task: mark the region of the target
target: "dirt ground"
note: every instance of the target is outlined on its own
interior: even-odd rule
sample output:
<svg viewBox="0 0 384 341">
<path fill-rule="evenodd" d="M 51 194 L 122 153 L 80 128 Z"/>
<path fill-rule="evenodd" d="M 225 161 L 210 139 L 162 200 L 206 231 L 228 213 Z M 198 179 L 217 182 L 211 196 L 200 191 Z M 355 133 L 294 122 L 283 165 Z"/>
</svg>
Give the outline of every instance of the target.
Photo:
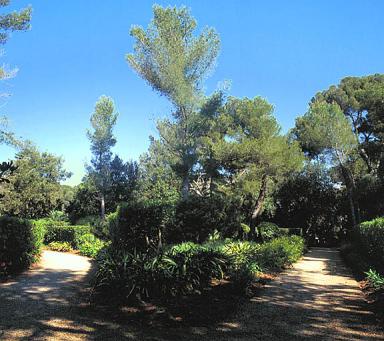
<svg viewBox="0 0 384 341">
<path fill-rule="evenodd" d="M 234 305 L 229 315 L 211 324 L 196 320 L 193 324 L 177 324 L 170 326 L 144 323 L 130 319 L 124 315 L 92 308 L 87 301 L 88 293 L 88 275 L 91 270 L 92 264 L 88 258 L 72 254 L 44 251 L 40 265 L 11 281 L 0 284 L 0 340 L 159 340 L 295 340 L 384 340 L 384 333 L 370 311 L 357 284 L 343 264 L 336 249 L 313 248 L 307 255 L 292 268 L 279 275 L 277 279 L 267 284 L 256 297 Z M 215 314 L 211 307 L 209 314 Z M 152 314 L 161 314 L 160 310 Z"/>
</svg>

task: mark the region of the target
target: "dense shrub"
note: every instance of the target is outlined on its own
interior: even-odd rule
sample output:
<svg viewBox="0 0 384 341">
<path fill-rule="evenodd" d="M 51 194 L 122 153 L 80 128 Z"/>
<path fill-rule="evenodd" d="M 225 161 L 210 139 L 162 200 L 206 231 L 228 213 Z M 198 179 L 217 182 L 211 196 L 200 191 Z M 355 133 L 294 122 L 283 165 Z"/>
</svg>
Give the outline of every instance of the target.
<svg viewBox="0 0 384 341">
<path fill-rule="evenodd" d="M 57 210 L 54 210 L 49 213 L 48 218 L 54 221 L 60 221 L 67 222 L 69 221 L 69 217 L 68 216 L 65 212 Z"/>
<path fill-rule="evenodd" d="M 202 245 L 191 242 L 179 244 L 166 248 L 163 253 L 149 252 L 132 252 L 116 249 L 112 245 L 101 252 L 98 258 L 98 271 L 96 275 L 94 284 L 97 293 L 102 293 L 104 297 L 112 297 L 127 298 L 138 295 L 148 297 L 165 297 L 198 293 L 208 286 L 211 279 L 227 277 L 231 279 L 238 293 L 245 292 L 261 271 L 274 270 L 287 266 L 299 259 L 304 251 L 304 240 L 296 235 L 291 237 L 281 237 L 263 244 L 225 240 L 208 242 Z"/>
<path fill-rule="evenodd" d="M 373 220 L 361 223 L 355 230 L 354 235 L 354 239 L 356 246 L 361 248 L 361 252 L 363 252 L 371 263 L 374 266 L 380 271 L 384 271 L 384 217 L 380 218 L 377 218 Z"/>
<path fill-rule="evenodd" d="M 16 272 L 28 267 L 32 263 L 38 259 L 42 242 L 41 238 L 43 231 L 40 227 L 34 227 L 30 221 L 12 217 L 0 217 L 0 276 L 1 276 Z"/>
<path fill-rule="evenodd" d="M 76 246 L 76 239 L 85 233 L 89 233 L 91 229 L 90 226 L 84 226 L 76 225 L 72 226 L 65 222 L 60 221 L 56 221 L 49 219 L 41 219 L 35 222 L 35 224 L 43 225 L 46 231 L 44 241 L 47 245 L 52 242 L 69 242 L 74 249 Z"/>
<path fill-rule="evenodd" d="M 169 242 L 178 243 L 186 241 L 203 242 L 207 240 L 208 236 L 218 229 L 223 236 L 231 236 L 239 234 L 241 229 L 241 222 L 242 218 L 239 212 L 241 212 L 236 201 L 232 200 L 216 195 L 211 197 L 200 197 L 192 196 L 185 200 L 180 201 L 175 208 L 175 216 L 171 226 L 168 230 L 167 239 Z"/>
<path fill-rule="evenodd" d="M 258 237 L 262 242 L 266 242 L 278 237 L 282 236 L 286 233 L 285 230 L 279 228 L 279 226 L 273 223 L 269 222 L 261 222 L 257 227 L 257 233 Z"/>
<path fill-rule="evenodd" d="M 211 278 L 219 278 L 223 276 L 228 263 L 228 258 L 221 253 L 193 244 L 188 243 L 175 246 L 160 254 L 144 252 L 130 252 L 108 248 L 101 253 L 98 259 L 98 271 L 96 275 L 94 284 L 97 291 L 109 295 L 118 296 L 126 299 L 136 295 L 147 297 L 172 296 L 198 293 L 207 286 Z"/>
<path fill-rule="evenodd" d="M 49 249 L 50 249 L 53 251 L 64 252 L 68 252 L 73 250 L 71 245 L 69 242 L 65 242 L 53 241 L 48 244 Z"/>
<path fill-rule="evenodd" d="M 120 205 L 116 214 L 112 214 L 109 220 L 109 234 L 114 247 L 124 249 L 131 249 L 136 248 L 139 250 L 144 250 L 151 246 L 157 246 L 161 238 L 162 229 L 170 218 L 172 209 L 170 205 L 164 204 L 160 202 L 150 200 L 133 202 Z"/>
<path fill-rule="evenodd" d="M 384 276 L 381 275 L 375 271 L 371 269 L 366 273 L 367 277 L 367 278 L 372 287 L 376 290 L 383 290 L 384 288 Z"/>
<path fill-rule="evenodd" d="M 303 235 L 309 245 L 333 245 L 337 244 L 342 231 L 349 226 L 348 218 L 349 214 L 349 208 L 343 191 L 338 190 L 334 185 L 334 181 L 330 178 L 328 173 L 320 167 L 310 164 L 305 167 L 303 171 L 297 174 L 293 174 L 285 180 L 273 195 L 274 199 L 275 211 L 272 217 L 268 218 L 280 226 L 291 228 L 299 228 L 306 232 Z"/>
<path fill-rule="evenodd" d="M 292 264 L 298 260 L 303 254 L 305 250 L 305 246 L 304 239 L 298 236 L 292 236 L 288 237 L 283 237 L 277 238 L 267 243 L 261 245 L 259 250 L 258 261 L 259 266 L 264 270 L 268 270 L 281 269 Z"/>
<path fill-rule="evenodd" d="M 90 257 L 96 257 L 100 250 L 105 246 L 105 242 L 104 242 L 91 233 L 86 233 L 81 235 L 76 238 L 76 247 L 80 252 L 82 255 Z"/>
</svg>

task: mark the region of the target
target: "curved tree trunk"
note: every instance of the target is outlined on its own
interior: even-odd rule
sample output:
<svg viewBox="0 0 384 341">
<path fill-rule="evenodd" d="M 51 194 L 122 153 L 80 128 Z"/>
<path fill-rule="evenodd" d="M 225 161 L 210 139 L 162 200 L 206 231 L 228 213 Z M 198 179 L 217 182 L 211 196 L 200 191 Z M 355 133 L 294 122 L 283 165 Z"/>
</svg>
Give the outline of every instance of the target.
<svg viewBox="0 0 384 341">
<path fill-rule="evenodd" d="M 105 219 L 105 197 L 103 193 L 100 196 L 100 217 L 103 222 Z"/>
<path fill-rule="evenodd" d="M 261 180 L 261 184 L 258 197 L 256 203 L 255 207 L 252 213 L 251 220 L 251 233 L 255 235 L 256 235 L 256 226 L 255 226 L 257 219 L 260 214 L 262 210 L 267 191 L 267 183 L 268 179 L 266 174 L 264 174 Z"/>
<path fill-rule="evenodd" d="M 354 179 L 349 169 L 343 165 L 341 164 L 342 173 L 345 183 L 348 195 L 348 199 L 350 207 L 351 213 L 351 220 L 353 227 L 357 226 L 360 222 L 360 211 L 358 202 L 355 197 L 356 192 L 356 188 Z"/>
<path fill-rule="evenodd" d="M 183 201 L 184 200 L 188 199 L 189 195 L 190 185 L 189 175 L 188 173 L 183 175 L 182 184 L 181 193 Z"/>
</svg>

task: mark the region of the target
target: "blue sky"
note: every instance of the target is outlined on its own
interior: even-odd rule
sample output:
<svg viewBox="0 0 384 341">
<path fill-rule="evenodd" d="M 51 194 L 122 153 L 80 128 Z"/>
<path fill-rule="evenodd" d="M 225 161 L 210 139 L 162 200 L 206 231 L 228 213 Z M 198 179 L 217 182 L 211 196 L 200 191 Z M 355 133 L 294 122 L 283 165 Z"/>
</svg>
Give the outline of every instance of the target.
<svg viewBox="0 0 384 341">
<path fill-rule="evenodd" d="M 4 48 L 3 63 L 20 68 L 17 77 L 2 83 L 2 90 L 13 95 L 0 104 L 0 113 L 9 116 L 12 130 L 24 138 L 34 141 L 42 150 L 64 156 L 66 168 L 74 173 L 68 184 L 78 184 L 84 173 L 84 163 L 90 159 L 89 144 L 86 137 L 86 131 L 95 102 L 103 94 L 113 97 L 120 114 L 115 132 L 118 141 L 114 151 L 124 159 L 137 159 L 148 147 L 148 136 L 156 134 L 155 120 L 170 115 L 171 105 L 149 88 L 129 67 L 125 61 L 125 54 L 132 51 L 133 41 L 129 35 L 131 24 L 147 25 L 152 15 L 152 1 L 134 0 L 93 1 L 89 0 L 13 0 L 11 8 L 21 8 L 31 3 L 33 9 L 32 30 L 25 33 L 14 33 Z M 384 1 L 334 1 L 311 1 L 201 0 L 185 1 L 156 1 L 162 5 L 183 5 L 189 6 L 200 27 L 213 26 L 221 36 L 222 46 L 216 69 L 206 83 L 206 92 L 211 93 L 222 80 L 231 80 L 230 94 L 239 97 L 260 95 L 274 104 L 277 118 L 285 131 L 294 125 L 295 117 L 304 113 L 309 100 L 316 92 L 336 83 L 345 76 L 357 76 L 384 72 L 384 27 L 383 23 Z M 0 159 L 13 158 L 14 150 L 0 145 Z"/>
</svg>

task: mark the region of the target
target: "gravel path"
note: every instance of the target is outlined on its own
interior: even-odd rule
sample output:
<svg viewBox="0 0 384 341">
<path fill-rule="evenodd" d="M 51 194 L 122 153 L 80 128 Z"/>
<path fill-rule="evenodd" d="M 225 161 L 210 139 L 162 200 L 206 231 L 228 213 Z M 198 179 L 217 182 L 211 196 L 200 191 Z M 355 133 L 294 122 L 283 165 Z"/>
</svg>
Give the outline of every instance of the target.
<svg viewBox="0 0 384 341">
<path fill-rule="evenodd" d="M 282 274 L 278 279 L 269 283 L 260 296 L 253 298 L 233 320 L 223 324 L 217 329 L 222 332 L 221 337 L 215 333 L 214 339 L 221 340 L 346 340 L 384 340 L 384 331 L 377 326 L 373 315 L 369 310 L 357 282 L 353 279 L 340 258 L 338 251 L 334 249 L 314 248 L 291 269 Z"/>
<path fill-rule="evenodd" d="M 336 250 L 328 249 L 314 248 L 297 264 L 263 289 L 260 295 L 242 306 L 239 313 L 230 319 L 210 328 L 202 327 L 157 329 L 139 326 L 120 319 L 115 321 L 113 316 L 101 316 L 100 312 L 93 311 L 80 297 L 88 297 L 81 291 L 86 289 L 86 277 L 91 268 L 91 261 L 87 258 L 71 254 L 48 251 L 44 252 L 40 266 L 31 270 L 11 281 L 0 285 L 0 340 L 159 340 L 285 340 L 384 340 L 384 333 L 375 324 L 374 317 L 369 311 L 357 283 L 350 275 L 343 265 Z"/>
</svg>

